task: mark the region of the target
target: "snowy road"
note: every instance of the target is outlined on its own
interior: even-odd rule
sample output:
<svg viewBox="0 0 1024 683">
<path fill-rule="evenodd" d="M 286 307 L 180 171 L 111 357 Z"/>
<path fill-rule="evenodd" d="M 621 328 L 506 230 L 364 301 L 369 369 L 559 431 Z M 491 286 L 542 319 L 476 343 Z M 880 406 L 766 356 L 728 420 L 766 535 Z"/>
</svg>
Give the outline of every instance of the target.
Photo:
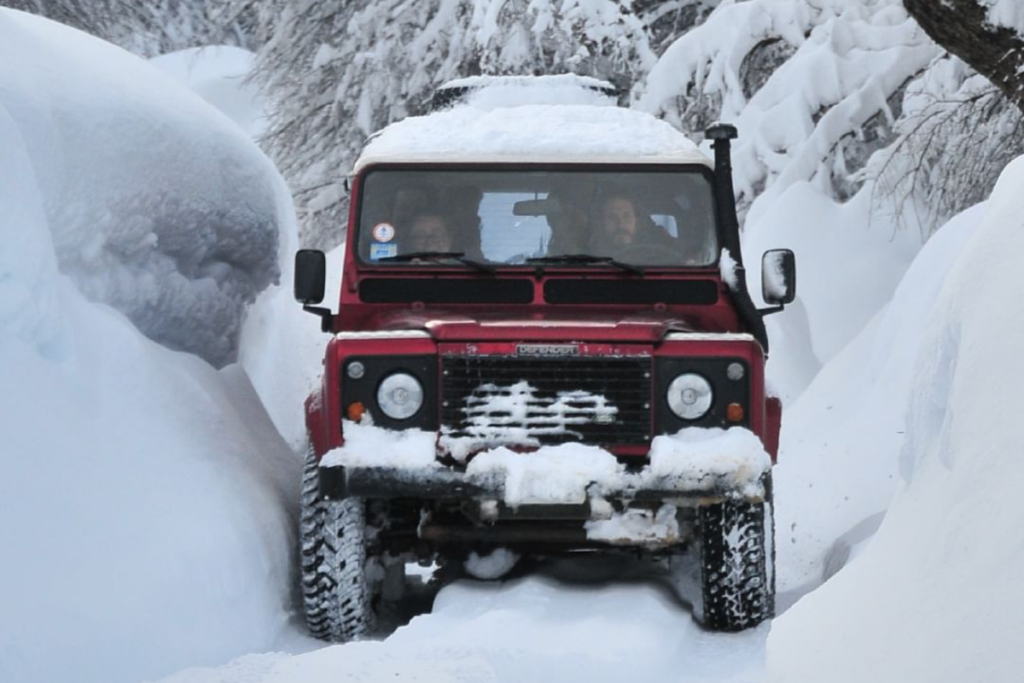
<svg viewBox="0 0 1024 683">
<path fill-rule="evenodd" d="M 446 587 L 437 595 L 432 613 L 417 617 L 384 640 L 333 646 L 298 655 L 272 654 L 247 656 L 219 668 L 186 670 L 160 683 L 270 683 L 407 680 L 435 683 L 462 681 L 589 681 L 594 683 L 651 678 L 686 682 L 731 681 L 747 683 L 762 679 L 769 624 L 738 635 L 705 633 L 694 622 L 687 607 L 678 601 L 660 573 L 625 560 L 551 562 L 536 573 L 504 582 L 459 581 Z"/>
</svg>

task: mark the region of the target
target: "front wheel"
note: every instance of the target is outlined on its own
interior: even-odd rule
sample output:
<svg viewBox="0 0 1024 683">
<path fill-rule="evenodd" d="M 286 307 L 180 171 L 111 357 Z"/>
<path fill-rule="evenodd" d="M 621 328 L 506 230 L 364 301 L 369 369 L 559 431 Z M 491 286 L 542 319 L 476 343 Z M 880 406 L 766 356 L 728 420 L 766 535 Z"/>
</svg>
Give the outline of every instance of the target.
<svg viewBox="0 0 1024 683">
<path fill-rule="evenodd" d="M 322 640 L 346 642 L 370 635 L 376 623 L 372 591 L 366 575 L 367 557 L 365 513 L 365 502 L 355 497 L 333 502 L 319 497 L 318 464 L 313 450 L 308 448 L 303 480 L 300 526 L 302 589 L 306 620 L 311 635 Z"/>
<path fill-rule="evenodd" d="M 775 603 L 774 559 L 774 529 L 770 481 L 765 502 L 728 501 L 699 508 L 698 516 L 698 571 L 701 595 L 698 617 L 709 630 L 735 632 L 751 628 L 774 617 Z"/>
</svg>

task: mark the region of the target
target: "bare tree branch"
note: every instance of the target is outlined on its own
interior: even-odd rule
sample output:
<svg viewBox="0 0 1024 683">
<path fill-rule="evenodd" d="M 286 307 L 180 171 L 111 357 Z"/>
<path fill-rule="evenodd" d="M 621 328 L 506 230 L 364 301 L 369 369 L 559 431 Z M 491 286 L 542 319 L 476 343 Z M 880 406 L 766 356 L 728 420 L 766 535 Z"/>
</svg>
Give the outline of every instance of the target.
<svg viewBox="0 0 1024 683">
<path fill-rule="evenodd" d="M 987 7 L 977 0 L 904 0 L 904 5 L 907 10 L 930 37 L 953 54 L 960 58 L 999 88 L 1013 104 L 1024 113 L 1024 38 L 1012 28 L 993 25 L 988 18 Z"/>
</svg>

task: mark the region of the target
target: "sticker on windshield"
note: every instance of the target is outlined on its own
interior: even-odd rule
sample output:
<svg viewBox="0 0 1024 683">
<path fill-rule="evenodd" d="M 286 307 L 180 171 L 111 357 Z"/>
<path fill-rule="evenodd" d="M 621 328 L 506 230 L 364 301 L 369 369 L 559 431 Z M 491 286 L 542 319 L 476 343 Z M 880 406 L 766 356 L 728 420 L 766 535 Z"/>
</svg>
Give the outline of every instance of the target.
<svg viewBox="0 0 1024 683">
<path fill-rule="evenodd" d="M 395 227 L 388 223 L 379 223 L 372 228 L 372 235 L 375 241 L 383 243 L 391 242 L 394 238 L 395 234 Z"/>
<path fill-rule="evenodd" d="M 371 260 L 376 261 L 385 258 L 396 256 L 398 252 L 397 244 L 384 244 L 376 243 L 370 245 L 370 252 L 369 256 Z"/>
</svg>

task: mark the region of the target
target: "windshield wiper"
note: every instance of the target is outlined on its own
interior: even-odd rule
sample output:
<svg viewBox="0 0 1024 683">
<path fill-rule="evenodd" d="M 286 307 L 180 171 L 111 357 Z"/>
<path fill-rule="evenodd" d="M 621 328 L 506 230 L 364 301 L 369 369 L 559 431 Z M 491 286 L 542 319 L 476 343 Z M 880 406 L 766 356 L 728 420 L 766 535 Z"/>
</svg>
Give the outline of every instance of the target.
<svg viewBox="0 0 1024 683">
<path fill-rule="evenodd" d="M 407 262 L 420 259 L 431 260 L 451 259 L 490 275 L 496 275 L 496 268 L 465 257 L 463 252 L 421 251 L 385 257 L 377 259 L 380 262 Z"/>
<path fill-rule="evenodd" d="M 562 255 L 529 258 L 525 261 L 530 264 L 545 265 L 574 264 L 605 264 L 613 266 L 630 273 L 641 276 L 645 273 L 642 267 L 622 262 L 610 257 L 585 254 L 566 254 Z"/>
</svg>

